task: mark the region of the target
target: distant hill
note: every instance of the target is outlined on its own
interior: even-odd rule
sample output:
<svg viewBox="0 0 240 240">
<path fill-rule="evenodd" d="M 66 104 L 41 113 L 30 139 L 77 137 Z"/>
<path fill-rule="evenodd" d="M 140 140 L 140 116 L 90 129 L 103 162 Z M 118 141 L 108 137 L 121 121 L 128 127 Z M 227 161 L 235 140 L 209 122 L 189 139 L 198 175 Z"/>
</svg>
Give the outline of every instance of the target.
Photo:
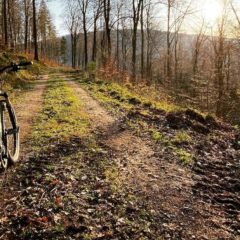
<svg viewBox="0 0 240 240">
<path fill-rule="evenodd" d="M 163 52 L 165 52 L 167 45 L 167 32 L 155 30 L 151 30 L 151 39 L 153 48 L 154 56 L 152 56 L 156 59 L 160 58 Z M 180 33 L 178 39 L 182 42 L 181 46 L 186 54 L 190 56 L 191 54 L 192 49 L 192 45 L 196 36 L 197 35 L 190 34 Z M 71 65 L 72 50 L 71 47 L 71 36 L 69 35 L 65 35 L 67 36 L 63 36 L 67 39 L 67 51 L 66 53 L 67 65 Z M 125 30 L 126 47 L 128 55 L 130 55 L 131 49 L 131 30 Z M 79 33 L 78 49 L 81 49 L 77 62 L 80 63 L 84 60 L 82 58 L 83 48 L 83 33 Z M 116 51 L 117 37 L 117 31 L 112 31 L 111 35 L 112 43 L 112 48 L 113 56 Z M 88 43 L 89 61 L 91 58 L 92 48 L 92 44 L 93 32 L 88 33 Z M 137 55 L 140 55 L 141 47 L 141 34 L 139 30 L 138 35 L 138 40 Z M 119 42 L 120 40 L 119 48 L 121 52 L 122 50 L 122 33 L 120 29 L 119 36 Z M 102 38 L 101 37 L 102 32 L 98 32 L 98 39 Z M 174 33 L 170 35 L 173 35 L 170 37 L 173 37 Z M 145 39 L 145 43 L 146 45 L 146 41 Z M 100 46 L 97 47 L 100 48 Z"/>
</svg>

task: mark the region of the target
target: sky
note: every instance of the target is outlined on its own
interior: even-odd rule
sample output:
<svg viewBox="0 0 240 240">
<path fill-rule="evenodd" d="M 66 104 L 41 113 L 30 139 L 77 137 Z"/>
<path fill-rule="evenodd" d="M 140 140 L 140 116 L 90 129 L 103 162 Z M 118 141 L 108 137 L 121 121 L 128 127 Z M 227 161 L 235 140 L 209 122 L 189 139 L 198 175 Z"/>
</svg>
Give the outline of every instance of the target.
<svg viewBox="0 0 240 240">
<path fill-rule="evenodd" d="M 62 0 L 50 0 L 52 1 L 48 1 L 47 4 L 51 14 L 51 16 L 53 20 L 57 30 L 58 35 L 60 36 L 68 34 L 68 33 L 64 25 L 64 1 Z"/>
<path fill-rule="evenodd" d="M 68 33 L 64 23 L 64 10 L 65 12 L 64 2 L 67 0 L 47 0 L 47 4 L 49 8 L 51 15 L 57 30 L 58 35 L 60 36 L 67 35 Z M 196 9 L 200 10 L 201 15 L 203 15 L 206 21 L 210 23 L 212 26 L 218 17 L 220 8 L 219 2 L 220 3 L 224 0 L 196 0 L 192 2 L 198 3 L 195 5 Z M 195 22 L 199 17 L 198 15 L 197 19 L 195 14 L 195 17 L 191 16 L 187 20 L 186 22 L 188 23 L 186 26 L 185 32 L 193 33 L 196 24 Z M 166 14 L 165 8 L 163 8 L 163 12 L 159 11 L 156 13 L 156 19 L 159 16 L 166 18 L 165 14 Z M 240 4 L 240 0 L 233 0 L 234 4 L 237 8 Z M 162 26 L 165 25 L 162 23 L 157 25 Z M 201 17 L 200 17 L 201 20 L 203 18 Z"/>
</svg>

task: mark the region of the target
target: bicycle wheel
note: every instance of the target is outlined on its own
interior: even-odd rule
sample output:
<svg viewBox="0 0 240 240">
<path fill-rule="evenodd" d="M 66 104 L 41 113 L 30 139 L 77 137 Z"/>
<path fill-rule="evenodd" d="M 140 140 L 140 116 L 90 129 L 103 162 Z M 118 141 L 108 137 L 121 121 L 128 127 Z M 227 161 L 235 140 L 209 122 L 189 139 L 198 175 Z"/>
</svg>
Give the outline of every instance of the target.
<svg viewBox="0 0 240 240">
<path fill-rule="evenodd" d="M 2 121 L 3 129 L 5 129 L 3 140 L 6 150 L 7 157 L 10 163 L 12 164 L 18 161 L 19 157 L 20 144 L 19 133 L 19 128 L 17 124 L 17 121 L 15 113 L 13 108 L 10 103 L 6 102 L 5 103 L 5 111 L 2 111 Z"/>
</svg>

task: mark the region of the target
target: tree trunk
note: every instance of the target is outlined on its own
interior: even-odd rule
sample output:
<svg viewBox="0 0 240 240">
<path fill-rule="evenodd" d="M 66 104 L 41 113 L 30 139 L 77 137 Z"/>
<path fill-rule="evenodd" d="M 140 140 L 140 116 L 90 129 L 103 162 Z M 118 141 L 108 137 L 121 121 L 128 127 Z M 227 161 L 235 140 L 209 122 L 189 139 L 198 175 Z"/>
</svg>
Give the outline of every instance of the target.
<svg viewBox="0 0 240 240">
<path fill-rule="evenodd" d="M 170 26 L 171 10 L 171 0 L 168 0 L 168 8 L 167 25 L 167 64 L 166 69 L 167 67 L 167 72 L 166 74 L 168 83 L 170 84 L 171 80 L 171 45 L 170 34 L 171 34 L 170 30 Z"/>
<path fill-rule="evenodd" d="M 24 0 L 24 4 L 25 16 L 25 27 L 24 42 L 24 49 L 25 53 L 27 52 L 28 48 L 28 34 L 29 20 L 29 16 L 28 9 L 27 0 Z"/>
<path fill-rule="evenodd" d="M 141 76 L 143 79 L 144 75 L 145 68 L 144 57 L 144 44 L 145 40 L 144 31 L 144 18 L 143 14 L 144 8 L 143 2 L 142 0 L 141 11 Z"/>
<path fill-rule="evenodd" d="M 120 63 L 119 54 L 119 21 L 117 24 L 117 31 L 116 29 L 117 33 L 117 37 L 116 48 L 116 56 L 117 70 L 119 70 L 119 61 Z"/>
<path fill-rule="evenodd" d="M 94 61 L 95 63 L 96 59 L 96 53 L 97 45 L 96 47 L 97 41 L 97 21 L 95 17 L 94 22 L 94 27 L 93 36 L 93 40 L 92 55 L 92 61 Z"/>
<path fill-rule="evenodd" d="M 135 4 L 135 0 L 133 0 L 133 27 L 132 44 L 132 79 L 135 83 L 136 79 L 136 58 L 137 40 L 137 34 L 139 19 L 140 15 L 140 11 L 142 4 L 143 0 L 138 0 L 137 7 Z"/>
<path fill-rule="evenodd" d="M 103 54 L 104 58 L 103 60 L 103 64 L 106 64 L 107 62 L 111 57 L 111 36 L 110 19 L 110 9 L 111 11 L 110 4 L 111 0 L 104 0 L 103 3 L 104 12 L 105 30 L 104 37 L 106 41 L 106 44 L 104 44 L 104 49 L 103 47 L 104 52 Z"/>
<path fill-rule="evenodd" d="M 34 60 L 39 61 L 38 50 L 38 44 L 37 31 L 37 27 L 36 12 L 36 7 L 35 0 L 32 0 L 33 6 L 33 31 L 34 47 Z"/>
<path fill-rule="evenodd" d="M 135 83 L 136 77 L 136 49 L 137 33 L 137 27 L 135 23 L 134 26 L 132 40 L 132 79 Z"/>
<path fill-rule="evenodd" d="M 3 16 L 4 22 L 3 20 L 4 26 L 4 44 L 7 49 L 8 47 L 8 28 L 7 21 L 8 23 L 7 18 L 7 0 L 3 0 Z"/>
<path fill-rule="evenodd" d="M 87 33 L 88 35 L 87 31 L 86 20 L 86 16 L 87 15 L 83 14 L 83 22 L 84 38 L 84 68 L 87 69 L 88 59 L 88 38 Z"/>
<path fill-rule="evenodd" d="M 74 63 L 74 54 L 75 56 L 74 51 L 74 36 L 71 32 L 71 52 L 72 62 L 71 60 L 72 64 L 72 68 L 75 68 Z"/>
<path fill-rule="evenodd" d="M 126 66 L 127 62 L 126 44 L 125 40 L 126 36 L 125 38 L 126 32 L 125 34 L 125 30 L 123 27 L 122 32 L 122 47 L 121 45 L 122 51 L 122 67 L 125 72 L 127 68 Z"/>
<path fill-rule="evenodd" d="M 8 35 L 9 33 L 10 46 L 13 50 L 14 46 L 14 45 L 13 41 L 14 43 L 13 37 L 14 39 L 13 34 L 13 21 L 12 23 L 13 18 L 11 8 L 13 3 L 8 0 L 7 8 L 8 12 L 8 24 L 9 28 Z"/>
</svg>

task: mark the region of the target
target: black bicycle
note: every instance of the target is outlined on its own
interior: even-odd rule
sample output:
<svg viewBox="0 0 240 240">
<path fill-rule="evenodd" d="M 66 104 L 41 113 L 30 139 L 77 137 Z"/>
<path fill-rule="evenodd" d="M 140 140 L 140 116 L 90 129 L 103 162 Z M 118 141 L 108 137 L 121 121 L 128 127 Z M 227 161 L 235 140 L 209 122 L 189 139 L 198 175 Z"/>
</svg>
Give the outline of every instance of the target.
<svg viewBox="0 0 240 240">
<path fill-rule="evenodd" d="M 19 132 L 19 128 L 16 117 L 14 109 L 10 101 L 7 93 L 2 91 L 2 87 L 1 87 L 0 94 L 0 165 L 2 170 L 5 170 L 9 165 L 13 164 L 18 161 L 19 157 L 20 145 Z M 0 76 L 1 86 L 3 85 L 2 75 L 6 73 L 15 72 L 25 68 L 26 66 L 34 64 L 31 62 L 23 62 L 18 64 L 13 62 L 10 66 L 3 67 L 5 68 L 0 69 Z"/>
</svg>

